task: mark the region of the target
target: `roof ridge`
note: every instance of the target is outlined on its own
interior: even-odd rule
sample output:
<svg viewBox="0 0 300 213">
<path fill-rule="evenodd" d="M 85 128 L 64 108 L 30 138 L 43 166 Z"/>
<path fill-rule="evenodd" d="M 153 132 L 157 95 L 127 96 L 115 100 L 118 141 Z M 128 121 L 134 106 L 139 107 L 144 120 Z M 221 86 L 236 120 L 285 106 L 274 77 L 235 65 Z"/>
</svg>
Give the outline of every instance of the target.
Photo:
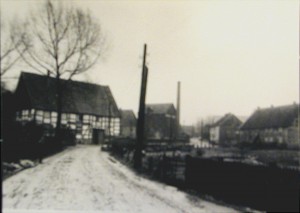
<svg viewBox="0 0 300 213">
<path fill-rule="evenodd" d="M 60 80 L 64 80 L 60 83 L 65 86 L 63 94 L 63 107 L 62 111 L 70 113 L 77 113 L 92 114 L 102 116 L 106 116 L 109 114 L 107 110 L 107 106 L 111 103 L 111 112 L 114 117 L 121 116 L 117 105 L 109 86 L 105 86 L 83 82 L 77 81 L 70 81 L 63 79 Z M 24 89 L 28 89 L 28 98 L 32 103 L 32 107 L 40 109 L 54 111 L 57 107 L 57 102 L 55 99 L 55 91 L 56 79 L 52 77 L 49 77 L 32 73 L 22 72 L 20 78 L 21 81 L 24 81 L 22 88 L 25 87 Z M 45 85 L 46 80 L 48 86 Z"/>
<path fill-rule="evenodd" d="M 108 87 L 108 85 L 103 85 L 94 83 L 86 82 L 78 80 L 72 80 L 68 79 L 60 78 L 61 81 L 69 82 L 73 82 L 82 84 L 86 84 L 91 85 L 103 87 Z M 30 75 L 32 75 L 44 78 L 50 78 L 54 79 L 56 78 L 52 76 L 42 75 L 26 71 L 21 71 L 21 74 Z"/>
<path fill-rule="evenodd" d="M 273 109 L 286 108 L 298 106 L 299 108 L 299 104 L 297 103 L 292 103 L 294 104 L 290 104 L 275 106 L 266 107 L 262 108 L 259 108 L 255 111 L 260 110 L 268 110 Z"/>
<path fill-rule="evenodd" d="M 299 105 L 297 104 L 288 104 L 290 105 L 285 105 L 276 107 L 272 107 L 261 109 L 257 109 L 244 123 L 241 127 L 241 129 L 250 129 L 269 128 L 273 128 L 286 127 L 291 126 L 294 120 L 296 118 L 294 117 L 299 115 Z"/>
</svg>

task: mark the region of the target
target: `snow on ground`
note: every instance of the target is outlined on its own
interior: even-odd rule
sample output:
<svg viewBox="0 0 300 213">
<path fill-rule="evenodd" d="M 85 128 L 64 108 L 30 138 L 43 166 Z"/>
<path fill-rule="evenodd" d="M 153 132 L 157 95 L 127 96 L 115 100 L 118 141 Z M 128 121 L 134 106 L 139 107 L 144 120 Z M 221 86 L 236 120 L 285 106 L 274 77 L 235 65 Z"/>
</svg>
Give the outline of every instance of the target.
<svg viewBox="0 0 300 213">
<path fill-rule="evenodd" d="M 38 166 L 23 171 L 7 179 L 3 183 L 3 206 L 4 212 L 21 212 L 25 213 L 30 212 L 45 212 L 49 213 L 67 210 L 62 212 L 128 212 L 132 213 L 151 212 L 164 213 L 181 212 L 195 213 L 206 212 L 237 212 L 235 210 L 196 198 L 179 191 L 175 188 L 140 177 L 123 165 L 116 161 L 105 152 L 101 152 L 99 146 L 90 146 L 78 145 L 46 159 Z"/>
</svg>

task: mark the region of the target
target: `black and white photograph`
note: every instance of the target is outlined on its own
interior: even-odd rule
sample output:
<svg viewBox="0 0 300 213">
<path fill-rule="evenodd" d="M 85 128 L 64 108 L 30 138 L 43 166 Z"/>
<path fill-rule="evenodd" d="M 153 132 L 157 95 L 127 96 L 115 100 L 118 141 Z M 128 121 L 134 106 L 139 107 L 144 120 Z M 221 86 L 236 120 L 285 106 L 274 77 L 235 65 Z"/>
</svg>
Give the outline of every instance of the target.
<svg viewBox="0 0 300 213">
<path fill-rule="evenodd" d="M 188 213 L 299 212 L 300 174 L 299 88 L 299 52 L 300 0 L 81 0 L 0 0 L 1 58 L 1 167 L 2 185 L 1 210 L 5 213 Z"/>
</svg>

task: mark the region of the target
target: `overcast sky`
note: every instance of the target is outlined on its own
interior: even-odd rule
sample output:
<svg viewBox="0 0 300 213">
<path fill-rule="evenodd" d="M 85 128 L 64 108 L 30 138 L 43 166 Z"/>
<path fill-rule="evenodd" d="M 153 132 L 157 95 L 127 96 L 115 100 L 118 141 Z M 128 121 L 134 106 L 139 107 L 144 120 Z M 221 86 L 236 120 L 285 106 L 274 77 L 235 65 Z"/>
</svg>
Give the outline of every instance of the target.
<svg viewBox="0 0 300 213">
<path fill-rule="evenodd" d="M 177 82 L 181 80 L 181 124 L 193 124 L 200 118 L 212 115 L 223 115 L 229 112 L 239 115 L 248 116 L 258 108 L 291 104 L 295 102 L 299 103 L 299 0 L 293 0 L 248 0 L 241 0 L 163 1 L 128 1 L 72 0 L 72 4 L 84 8 L 88 8 L 99 21 L 108 38 L 109 49 L 104 60 L 102 60 L 85 75 L 78 78 L 82 80 L 103 85 L 109 85 L 119 107 L 123 109 L 132 109 L 137 113 L 139 100 L 142 57 L 144 43 L 148 44 L 147 62 L 149 69 L 146 103 L 176 103 L 176 90 Z M 1 0 L 1 18 L 3 22 L 17 15 L 21 17 L 41 1 L 17 0 Z M 15 76 L 21 69 L 29 70 L 19 66 L 8 75 Z"/>
</svg>

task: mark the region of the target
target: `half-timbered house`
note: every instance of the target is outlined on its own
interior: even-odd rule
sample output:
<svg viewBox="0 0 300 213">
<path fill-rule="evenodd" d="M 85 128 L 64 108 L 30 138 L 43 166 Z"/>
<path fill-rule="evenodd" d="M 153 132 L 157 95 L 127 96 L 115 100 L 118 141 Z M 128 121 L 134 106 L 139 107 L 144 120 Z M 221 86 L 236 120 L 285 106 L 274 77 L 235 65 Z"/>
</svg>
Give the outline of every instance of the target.
<svg viewBox="0 0 300 213">
<path fill-rule="evenodd" d="M 63 128 L 67 128 L 71 130 L 75 133 L 78 142 L 87 143 L 101 143 L 104 139 L 105 136 L 118 136 L 120 133 L 120 113 L 109 87 L 84 82 L 65 80 L 61 79 L 60 81 L 62 89 L 62 107 L 61 124 Z M 17 101 L 17 105 L 16 120 L 23 123 L 32 121 L 38 124 L 43 124 L 55 128 L 57 119 L 57 104 L 56 79 L 49 76 L 45 76 L 24 72 L 22 72 L 19 81 L 15 94 Z"/>
</svg>

